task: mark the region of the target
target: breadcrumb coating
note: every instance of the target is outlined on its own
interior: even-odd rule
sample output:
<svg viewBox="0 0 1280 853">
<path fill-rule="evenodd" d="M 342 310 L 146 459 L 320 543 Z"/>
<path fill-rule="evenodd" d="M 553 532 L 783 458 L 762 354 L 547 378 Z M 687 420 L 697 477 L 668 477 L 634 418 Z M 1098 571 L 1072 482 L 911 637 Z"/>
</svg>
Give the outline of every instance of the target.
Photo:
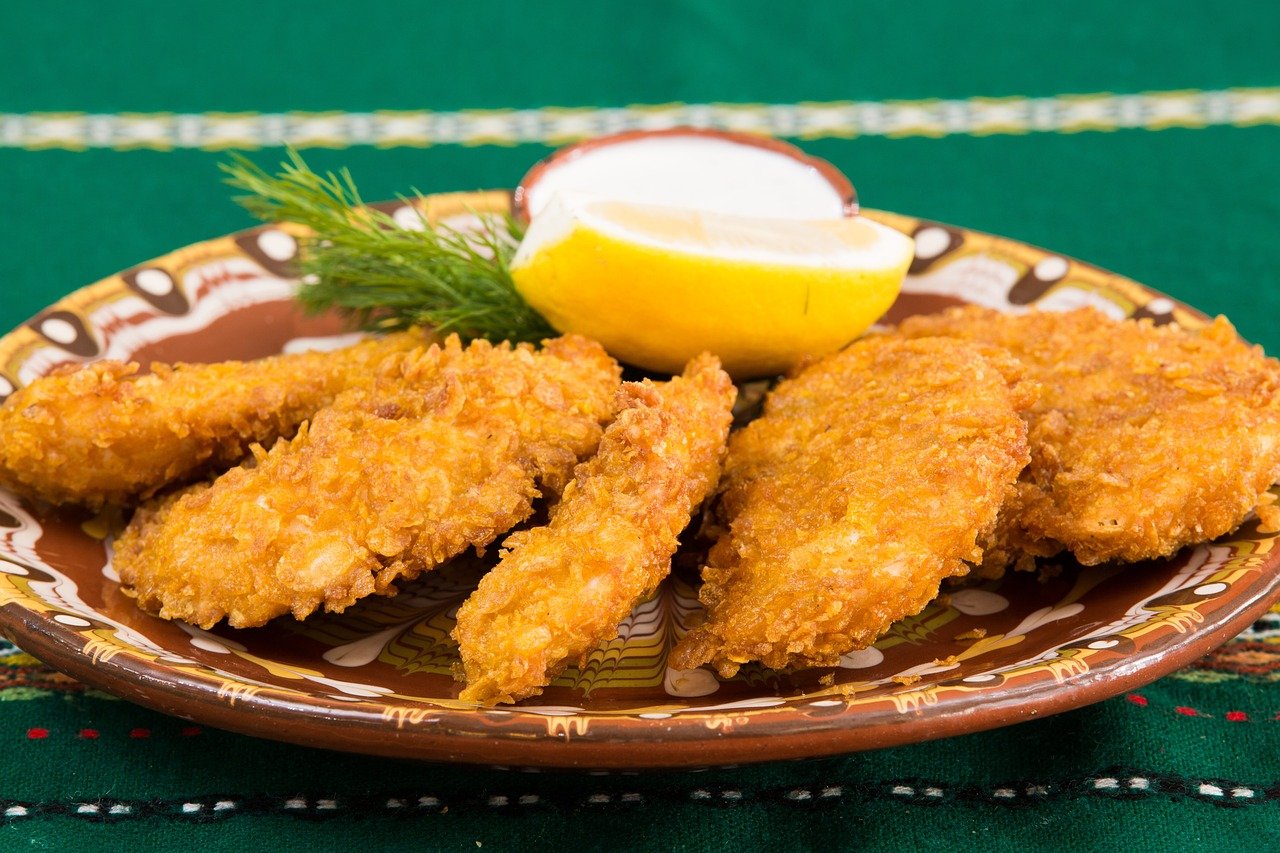
<svg viewBox="0 0 1280 853">
<path fill-rule="evenodd" d="M 1027 414 L 1032 457 L 984 557 L 984 574 L 995 575 L 1011 564 L 1030 568 L 1033 556 L 1050 556 L 1066 548 L 1084 565 L 1165 557 L 1188 545 L 1214 540 L 1238 527 L 1255 507 L 1265 519 L 1277 520 L 1269 489 L 1280 473 L 1280 363 L 1243 341 L 1223 316 L 1200 331 L 1142 321 L 1116 321 L 1091 308 L 1066 313 L 1036 312 L 1014 315 L 970 307 L 906 320 L 896 333 L 903 337 L 944 335 L 1004 347 L 1026 366 L 1027 376 L 1043 386 L 1040 400 Z"/>
<path fill-rule="evenodd" d="M 709 554 L 699 598 L 707 610 L 706 622 L 690 631 L 672 651 L 671 665 L 684 670 L 709 662 L 728 678 L 745 662 L 757 660 L 772 668 L 836 664 L 844 653 L 868 646 L 896 620 L 918 612 L 937 594 L 942 580 L 968 571 L 964 561 L 980 557 L 977 539 L 989 533 L 1028 456 L 1025 424 L 1018 411 L 1030 404 L 1034 389 L 1018 381 L 1018 364 L 996 351 L 944 339 L 906 341 L 877 338 L 861 341 L 781 382 L 766 400 L 763 415 L 731 437 L 716 512 L 724 529 Z"/>
<path fill-rule="evenodd" d="M 253 627 L 287 612 L 300 619 L 321 607 L 337 613 L 369 594 L 393 594 L 396 579 L 414 577 L 472 546 L 479 550 L 529 515 L 540 485 L 557 491 L 565 486 L 578 460 L 593 452 L 611 412 L 620 372 L 616 363 L 594 342 L 571 336 L 548 341 L 542 350 L 476 341 L 464 349 L 452 335 L 443 345 L 394 356 L 383 362 L 372 381 L 344 392 L 290 440 L 254 450 L 254 459 L 214 480 L 140 509 L 116 543 L 114 563 L 125 587 L 146 611 L 209 628 L 225 617 L 232 627 Z"/>
<path fill-rule="evenodd" d="M 421 333 L 401 333 L 330 352 L 304 352 L 244 362 L 232 361 L 213 364 L 152 364 L 149 373 L 139 374 L 139 364 L 107 360 L 61 368 L 16 391 L 0 407 L 0 483 L 16 491 L 55 503 L 76 503 L 95 508 L 147 498 L 167 485 L 193 478 L 212 468 L 232 466 L 245 457 L 252 443 L 269 444 L 279 437 L 292 435 L 299 425 L 353 382 L 361 380 L 382 357 L 423 344 Z"/>
<path fill-rule="evenodd" d="M 570 661 L 583 661 L 595 647 L 617 636 L 620 623 L 668 575 L 680 532 L 717 481 L 737 392 L 716 358 L 705 354 L 691 361 L 682 375 L 664 383 L 624 383 L 618 394 L 618 416 L 605 432 L 596 456 L 578 466 L 548 525 L 514 533 L 504 542 L 505 555 L 459 610 L 454 636 L 459 643 L 466 683 L 460 698 L 485 704 L 516 701 L 539 693 Z"/>
</svg>

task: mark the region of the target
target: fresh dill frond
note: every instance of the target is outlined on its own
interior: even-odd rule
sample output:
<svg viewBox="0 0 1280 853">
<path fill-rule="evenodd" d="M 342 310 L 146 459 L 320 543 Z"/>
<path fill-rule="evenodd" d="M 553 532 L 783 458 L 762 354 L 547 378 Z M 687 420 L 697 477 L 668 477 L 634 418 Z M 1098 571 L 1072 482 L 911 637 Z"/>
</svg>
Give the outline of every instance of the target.
<svg viewBox="0 0 1280 853">
<path fill-rule="evenodd" d="M 267 222 L 294 221 L 312 232 L 301 241 L 299 301 L 311 312 L 335 309 L 351 316 L 364 328 L 383 330 L 422 325 L 470 339 L 480 337 L 496 340 L 537 341 L 557 334 L 546 321 L 521 298 L 510 275 L 509 264 L 523 232 L 511 217 L 481 216 L 478 229 L 463 231 L 421 219 L 422 229 L 402 228 L 389 214 L 366 207 L 348 170 L 320 174 L 312 170 L 295 150 L 290 149 L 278 172 L 272 175 L 240 154 L 233 154 L 231 162 L 220 164 L 227 184 L 247 194 L 235 198 L 253 216 Z"/>
</svg>

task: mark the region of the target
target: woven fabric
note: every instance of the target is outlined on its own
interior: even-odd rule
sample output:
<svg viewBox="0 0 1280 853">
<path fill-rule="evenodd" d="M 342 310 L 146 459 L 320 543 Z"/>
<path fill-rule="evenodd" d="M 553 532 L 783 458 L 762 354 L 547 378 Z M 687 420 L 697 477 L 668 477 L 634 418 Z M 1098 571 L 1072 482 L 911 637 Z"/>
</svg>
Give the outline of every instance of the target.
<svg viewBox="0 0 1280 853">
<path fill-rule="evenodd" d="M 229 0 L 214 4 L 6 3 L 6 48 L 0 56 L 1 326 L 9 329 L 65 293 L 151 256 L 250 224 L 220 183 L 216 166 L 234 145 L 274 163 L 283 139 L 301 145 L 317 168 L 349 167 L 367 197 L 513 185 L 530 165 L 564 140 L 615 128 L 690 121 L 776 131 L 849 173 L 864 204 L 994 232 L 1085 259 L 1139 280 L 1210 313 L 1227 313 L 1245 336 L 1278 353 L 1280 222 L 1280 66 L 1275 56 L 1280 10 L 1265 2 L 1170 9 L 1160 2 L 1047 4 L 964 9 L 936 0 L 913 3 L 574 3 L 521 7 L 489 0 L 452 4 L 285 5 Z M 112 849 L 513 848 L 531 845 L 696 850 L 793 849 L 1269 849 L 1280 841 L 1280 617 L 1276 612 L 1198 665 L 1096 706 L 992 732 L 851 756 L 708 771 L 605 776 L 484 770 L 359 757 L 262 741 L 205 728 L 93 692 L 14 649 L 0 648 L 0 848 Z"/>
</svg>

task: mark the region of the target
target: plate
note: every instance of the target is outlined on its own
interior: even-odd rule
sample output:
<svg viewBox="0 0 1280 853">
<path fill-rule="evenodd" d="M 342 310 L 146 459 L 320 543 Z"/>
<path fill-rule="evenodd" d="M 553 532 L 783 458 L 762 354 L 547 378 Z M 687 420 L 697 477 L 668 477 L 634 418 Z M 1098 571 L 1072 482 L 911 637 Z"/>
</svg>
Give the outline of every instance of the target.
<svg viewBox="0 0 1280 853">
<path fill-rule="evenodd" d="M 407 586 L 398 597 L 363 601 L 343 615 L 275 621 L 262 629 L 206 631 L 144 615 L 121 593 L 109 563 L 108 518 L 38 506 L 0 490 L 0 629 L 20 647 L 95 687 L 158 710 L 238 732 L 314 746 L 379 755 L 508 766 L 624 768 L 701 766 L 836 754 L 972 732 L 1071 709 L 1131 690 L 1194 661 L 1248 626 L 1280 591 L 1276 539 L 1248 523 L 1232 535 L 1168 559 L 1129 566 L 1070 567 L 1046 582 L 1020 575 L 951 591 L 917 615 L 897 623 L 873 648 L 846 655 L 840 667 L 781 674 L 750 666 L 726 682 L 703 670 L 680 674 L 666 669 L 666 653 L 697 611 L 695 567 L 682 566 L 583 667 L 566 672 L 539 698 L 501 709 L 459 702 L 451 671 L 458 658 L 448 638 L 456 608 L 485 568 L 477 558 L 461 559 Z M 79 290 L 0 339 L 0 395 L 64 363 L 109 358 L 204 361 L 261 356 L 345 339 L 336 317 L 304 317 L 292 304 L 295 232 L 271 225 L 187 247 Z M 867 215 L 915 236 L 918 253 L 891 319 L 969 301 L 1007 311 L 1092 305 L 1115 317 L 1140 316 L 1196 328 L 1205 317 L 1144 286 L 1090 265 L 1014 241 L 890 213 L 867 211 Z M 431 217 L 449 218 L 507 209 L 507 192 L 434 196 L 425 200 Z M 386 209 L 411 224 L 416 212 L 396 203 Z"/>
</svg>

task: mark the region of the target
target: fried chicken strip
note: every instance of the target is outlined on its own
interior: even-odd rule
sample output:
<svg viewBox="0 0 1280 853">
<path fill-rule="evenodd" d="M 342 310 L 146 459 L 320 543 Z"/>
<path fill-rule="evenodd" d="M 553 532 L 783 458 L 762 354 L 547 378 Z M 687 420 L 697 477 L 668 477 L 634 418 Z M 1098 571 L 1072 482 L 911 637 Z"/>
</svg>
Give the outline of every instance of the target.
<svg viewBox="0 0 1280 853">
<path fill-rule="evenodd" d="M 254 442 L 266 444 L 286 436 L 385 356 L 423 344 L 421 333 L 404 333 L 367 341 L 336 351 L 289 354 L 254 361 L 207 364 L 153 364 L 148 374 L 139 374 L 139 364 L 107 360 L 57 370 L 16 391 L 0 407 L 0 485 L 56 503 L 79 503 L 93 508 L 145 498 L 171 483 L 188 479 L 212 467 L 235 465 Z"/>
<path fill-rule="evenodd" d="M 679 534 L 689 522 L 692 512 L 715 486 L 732 416 L 735 388 L 714 357 L 705 354 L 690 362 L 682 375 L 664 383 L 627 383 L 619 390 L 617 419 L 606 429 L 596 456 L 579 465 L 548 525 L 514 533 L 504 542 L 505 555 L 459 610 L 454 636 L 459 644 L 467 684 L 460 698 L 485 704 L 514 701 L 538 694 L 572 660 L 584 660 L 593 649 L 617 635 L 620 623 L 669 573 Z"/>
<path fill-rule="evenodd" d="M 997 575 L 1008 564 L 1033 565 L 1030 556 L 1050 556 L 1066 548 L 1083 564 L 1165 557 L 1185 546 L 1212 540 L 1237 528 L 1254 509 L 1276 521 L 1268 489 L 1280 475 L 1280 363 L 1242 341 L 1222 316 L 1198 332 L 1141 321 L 1115 321 L 1092 309 L 1011 315 L 980 308 L 965 308 L 906 320 L 896 334 L 905 337 L 945 335 L 1004 347 L 1026 366 L 1028 376 L 1043 385 L 1042 398 L 1027 414 L 1032 456 L 984 558 L 984 572 Z"/>
<path fill-rule="evenodd" d="M 292 439 L 254 450 L 253 460 L 204 485 L 140 510 L 116 543 L 114 563 L 122 581 L 144 610 L 209 628 L 225 617 L 232 627 L 254 627 L 287 612 L 300 619 L 321 607 L 337 613 L 369 594 L 393 594 L 397 578 L 412 578 L 470 547 L 482 548 L 529 515 L 540 485 L 555 492 L 563 489 L 579 459 L 593 452 L 612 410 L 620 369 L 598 344 L 576 336 L 549 340 L 543 348 L 495 346 L 479 340 L 464 349 L 453 336 L 443 344 L 386 359 L 372 382 L 347 390 Z"/>
<path fill-rule="evenodd" d="M 846 652 L 868 646 L 897 619 L 919 612 L 937 594 L 942 580 L 968 571 L 964 561 L 980 558 L 977 538 L 989 533 L 1027 458 L 1026 427 L 1018 412 L 1029 404 L 1034 389 L 1017 381 L 1018 365 L 1000 352 L 942 339 L 906 341 L 879 339 L 863 340 L 781 382 L 767 398 L 763 415 L 731 437 L 716 511 L 725 531 L 708 554 L 700 597 L 707 610 L 706 622 L 690 631 L 673 650 L 671 665 L 685 670 L 710 661 L 727 678 L 750 660 L 775 668 L 836 664 Z"/>
</svg>

